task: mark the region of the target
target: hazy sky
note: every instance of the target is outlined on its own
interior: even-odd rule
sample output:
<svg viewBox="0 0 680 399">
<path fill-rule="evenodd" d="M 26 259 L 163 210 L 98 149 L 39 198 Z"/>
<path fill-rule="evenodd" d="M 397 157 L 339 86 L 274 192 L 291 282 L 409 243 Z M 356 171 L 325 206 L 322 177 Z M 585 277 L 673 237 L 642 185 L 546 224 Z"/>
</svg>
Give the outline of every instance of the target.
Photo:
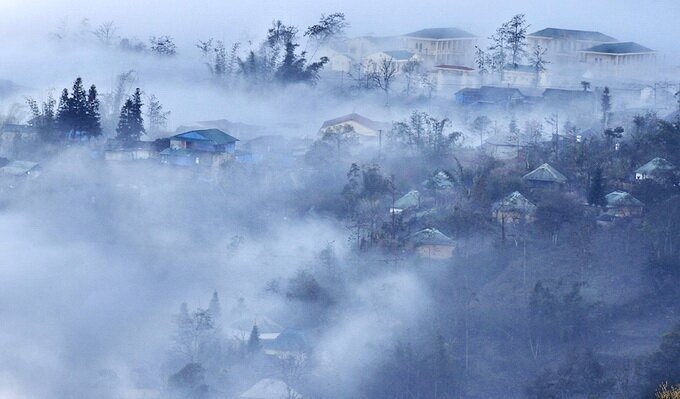
<svg viewBox="0 0 680 399">
<path fill-rule="evenodd" d="M 200 37 L 218 37 L 228 42 L 250 38 L 246 34 L 261 33 L 273 18 L 279 18 L 290 23 L 305 26 L 310 24 L 323 12 L 344 11 L 352 25 L 350 34 L 395 34 L 404 33 L 424 27 L 455 26 L 470 30 L 481 36 L 488 36 L 498 24 L 516 13 L 525 13 L 534 30 L 549 26 L 599 30 L 623 41 L 632 40 L 667 53 L 679 53 L 674 42 L 680 32 L 677 21 L 680 10 L 680 3 L 676 0 L 632 0 L 554 1 L 522 0 L 512 1 L 490 0 L 473 2 L 432 0 L 409 2 L 346 0 L 342 2 L 295 0 L 230 1 L 226 0 L 120 0 L 114 1 L 92 0 L 71 0 L 67 2 L 54 0 L 0 0 L 0 9 L 4 22 L 0 28 L 5 40 L 35 34 L 44 34 L 58 25 L 59 18 L 67 17 L 72 26 L 87 16 L 94 25 L 107 20 L 114 20 L 121 28 L 121 33 L 145 39 L 148 35 L 169 34 L 175 36 L 180 43 L 190 44 Z"/>
</svg>

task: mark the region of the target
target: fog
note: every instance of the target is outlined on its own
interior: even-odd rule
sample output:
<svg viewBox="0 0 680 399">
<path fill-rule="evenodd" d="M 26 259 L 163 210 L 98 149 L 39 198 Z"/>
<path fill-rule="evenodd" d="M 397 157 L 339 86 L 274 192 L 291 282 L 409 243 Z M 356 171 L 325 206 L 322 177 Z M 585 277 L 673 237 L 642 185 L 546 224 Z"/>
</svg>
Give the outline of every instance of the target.
<svg viewBox="0 0 680 399">
<path fill-rule="evenodd" d="M 393 398 L 653 398 L 664 382 L 680 393 L 679 311 L 680 157 L 678 3 L 673 1 L 501 2 L 454 3 L 428 0 L 416 4 L 348 1 L 341 5 L 306 1 L 241 3 L 212 0 L 88 1 L 0 1 L 0 52 L 0 275 L 0 398 L 230 399 Z M 596 31 L 648 47 L 651 61 L 605 66 L 583 58 L 571 64 L 545 60 L 520 37 L 519 65 L 493 45 L 492 34 L 519 13 L 524 34 L 551 27 Z M 458 27 L 480 37 L 479 52 L 470 46 L 465 61 L 429 61 L 427 52 L 402 59 L 371 61 L 372 54 L 407 48 L 378 47 L 350 57 L 349 42 L 359 36 L 393 37 L 432 27 Z M 339 11 L 341 23 L 314 36 L 306 29 Z M 110 39 L 94 33 L 111 20 L 116 25 Z M 349 70 L 338 69 L 326 57 L 350 58 Z M 172 37 L 167 48 L 152 42 L 151 37 Z M 203 55 L 196 44 L 213 38 Z M 277 36 L 267 30 L 282 20 Z M 406 46 L 396 40 L 382 46 Z"/>
</svg>

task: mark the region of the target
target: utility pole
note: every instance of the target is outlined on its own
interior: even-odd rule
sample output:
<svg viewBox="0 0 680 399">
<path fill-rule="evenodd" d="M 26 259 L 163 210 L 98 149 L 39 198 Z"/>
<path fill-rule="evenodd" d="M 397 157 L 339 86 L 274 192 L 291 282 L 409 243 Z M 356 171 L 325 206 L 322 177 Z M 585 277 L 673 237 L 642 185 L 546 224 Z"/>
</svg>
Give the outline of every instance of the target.
<svg viewBox="0 0 680 399">
<path fill-rule="evenodd" d="M 379 132 L 379 143 L 378 156 L 378 160 L 382 159 L 381 158 L 381 154 L 382 140 L 382 129 L 380 129 Z"/>
</svg>

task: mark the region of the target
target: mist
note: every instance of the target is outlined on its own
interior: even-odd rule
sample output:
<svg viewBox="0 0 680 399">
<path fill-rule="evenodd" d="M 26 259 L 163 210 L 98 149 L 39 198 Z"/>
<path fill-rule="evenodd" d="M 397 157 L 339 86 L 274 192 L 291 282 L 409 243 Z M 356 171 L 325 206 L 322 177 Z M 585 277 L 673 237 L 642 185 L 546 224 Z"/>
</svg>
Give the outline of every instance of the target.
<svg viewBox="0 0 680 399">
<path fill-rule="evenodd" d="M 0 397 L 11 399 L 68 398 L 155 399 L 450 398 L 671 398 L 680 391 L 679 345 L 680 221 L 680 58 L 677 2 L 596 1 L 553 4 L 535 1 L 456 4 L 430 0 L 418 4 L 350 1 L 341 4 L 293 2 L 226 3 L 218 0 L 123 2 L 38 0 L 27 3 L 0 0 L 4 20 L 0 30 L 0 221 Z"/>
</svg>

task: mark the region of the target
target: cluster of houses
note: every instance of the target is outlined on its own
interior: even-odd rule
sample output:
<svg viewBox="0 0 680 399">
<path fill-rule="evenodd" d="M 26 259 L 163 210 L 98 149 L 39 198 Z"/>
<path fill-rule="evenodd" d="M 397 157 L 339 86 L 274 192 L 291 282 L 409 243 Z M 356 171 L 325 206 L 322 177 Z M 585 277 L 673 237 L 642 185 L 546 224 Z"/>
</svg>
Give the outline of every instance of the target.
<svg viewBox="0 0 680 399">
<path fill-rule="evenodd" d="M 492 205 L 490 217 L 502 228 L 504 238 L 507 230 L 511 235 L 516 230 L 535 221 L 537 205 L 518 191 L 514 191 Z M 621 190 L 615 190 L 605 195 L 605 204 L 600 210 L 596 220 L 598 225 L 606 227 L 622 222 L 639 222 L 644 210 L 644 204 L 628 192 Z M 434 260 L 446 260 L 454 255 L 456 248 L 456 241 L 434 228 L 427 227 L 418 229 L 407 237 L 408 246 L 417 256 Z M 428 214 L 433 211 L 434 201 L 428 201 L 418 190 L 411 190 L 395 201 L 389 212 L 414 226 L 422 225 Z M 567 190 L 568 178 L 547 162 L 521 177 L 529 193 L 556 192 Z M 676 173 L 677 169 L 669 162 L 661 158 L 655 158 L 634 171 L 633 180 L 640 181 L 649 179 L 660 180 L 667 179 L 671 173 Z M 453 189 L 453 184 L 441 170 L 429 180 L 437 184 L 439 189 Z"/>
<path fill-rule="evenodd" d="M 417 61 L 431 74 L 435 76 L 441 91 L 451 91 L 452 87 L 474 87 L 484 84 L 484 76 L 476 69 L 475 60 L 476 47 L 485 47 L 478 36 L 459 28 L 450 27 L 422 29 L 399 36 L 380 37 L 364 36 L 348 39 L 335 47 L 329 55 L 331 71 L 350 73 L 355 65 L 361 65 L 365 68 L 386 59 L 394 62 L 400 72 L 402 66 L 410 61 Z M 527 49 L 539 46 L 546 50 L 545 58 L 551 69 L 578 71 L 580 75 L 586 76 L 594 74 L 604 76 L 627 74 L 655 64 L 656 51 L 634 42 L 621 42 L 611 36 L 595 31 L 554 28 L 545 28 L 527 35 Z M 548 72 L 538 71 L 529 65 L 506 65 L 498 85 L 548 87 L 551 77 Z"/>
</svg>

